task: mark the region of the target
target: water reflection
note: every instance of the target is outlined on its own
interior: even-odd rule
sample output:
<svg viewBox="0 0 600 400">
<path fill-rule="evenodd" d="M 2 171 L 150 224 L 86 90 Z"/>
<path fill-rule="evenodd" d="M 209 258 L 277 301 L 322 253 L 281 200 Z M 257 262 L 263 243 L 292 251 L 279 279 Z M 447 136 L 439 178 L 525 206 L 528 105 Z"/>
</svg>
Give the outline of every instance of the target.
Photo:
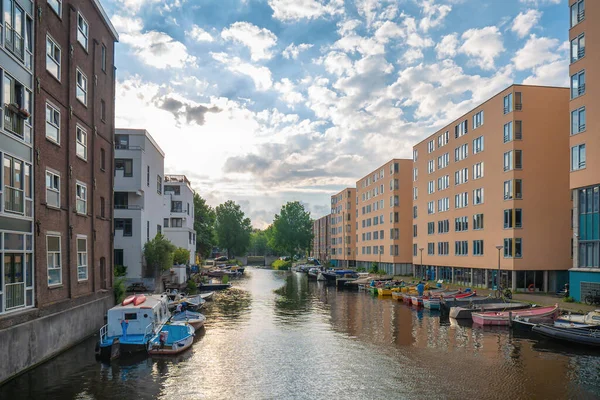
<svg viewBox="0 0 600 400">
<path fill-rule="evenodd" d="M 240 307 L 214 305 L 207 310 L 207 327 L 198 336 L 190 350 L 176 358 L 150 358 L 143 356 L 102 364 L 95 361 L 93 354 L 95 339 L 90 339 L 53 360 L 0 388 L 0 398 L 102 399 L 106 398 L 223 399 L 266 399 L 459 398 L 470 396 L 477 398 L 597 398 L 600 394 L 600 358 L 596 355 L 500 328 L 481 328 L 453 320 L 441 320 L 437 312 L 413 308 L 388 298 L 383 299 L 356 292 L 345 292 L 319 282 L 308 282 L 306 275 L 248 268 L 248 277 L 233 284 L 251 293 L 252 301 Z"/>
</svg>

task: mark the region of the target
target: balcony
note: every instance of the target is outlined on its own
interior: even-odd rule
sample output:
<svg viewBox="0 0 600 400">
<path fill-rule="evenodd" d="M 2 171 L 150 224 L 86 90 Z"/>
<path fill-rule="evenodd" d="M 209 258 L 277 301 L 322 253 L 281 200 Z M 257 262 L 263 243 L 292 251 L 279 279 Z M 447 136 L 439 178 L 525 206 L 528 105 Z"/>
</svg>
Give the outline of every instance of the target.
<svg viewBox="0 0 600 400">
<path fill-rule="evenodd" d="M 522 111 L 522 103 L 516 103 L 515 106 L 515 110 L 520 111 Z"/>
<path fill-rule="evenodd" d="M 584 94 L 585 92 L 585 84 L 580 84 L 580 85 L 577 90 L 578 95 L 580 96 Z"/>
<path fill-rule="evenodd" d="M 4 109 L 4 125 L 5 129 L 13 133 L 21 138 L 24 138 L 26 129 L 25 128 L 25 119 L 29 118 L 29 114 L 25 109 L 20 109 L 18 105 L 14 104 L 5 104 Z"/>
<path fill-rule="evenodd" d="M 5 186 L 4 193 L 5 191 L 5 211 L 15 213 L 21 214 L 25 214 L 24 213 L 23 190 L 10 187 L 11 186 Z"/>
<path fill-rule="evenodd" d="M 172 182 L 185 183 L 189 186 L 191 186 L 190 182 L 185 175 L 165 175 L 164 180 L 165 183 Z"/>
<path fill-rule="evenodd" d="M 121 204 L 117 204 L 114 206 L 115 210 L 143 210 L 143 206 L 139 205 L 129 205 Z"/>
<path fill-rule="evenodd" d="M 121 144 L 115 143 L 115 147 L 114 145 L 115 150 L 143 150 L 143 148 L 142 146 L 138 146 L 126 144 Z"/>
<path fill-rule="evenodd" d="M 14 30 L 8 23 L 5 27 L 5 47 L 18 58 L 22 61 L 26 60 L 25 59 L 24 54 L 24 40 L 22 36 Z"/>
</svg>

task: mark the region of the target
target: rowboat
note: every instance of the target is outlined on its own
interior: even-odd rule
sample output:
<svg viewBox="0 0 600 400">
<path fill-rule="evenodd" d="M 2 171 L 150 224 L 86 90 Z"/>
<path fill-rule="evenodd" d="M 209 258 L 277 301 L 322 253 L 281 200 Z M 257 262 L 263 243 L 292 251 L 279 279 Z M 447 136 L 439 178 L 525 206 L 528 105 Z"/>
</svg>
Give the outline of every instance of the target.
<svg viewBox="0 0 600 400">
<path fill-rule="evenodd" d="M 533 332 L 549 338 L 561 341 L 595 347 L 600 347 L 600 329 L 596 328 L 564 328 L 541 324 L 539 324 L 531 328 Z"/>
<path fill-rule="evenodd" d="M 393 291 L 392 294 L 392 298 L 395 300 L 402 301 L 403 297 L 403 293 L 399 291 Z"/>
<path fill-rule="evenodd" d="M 440 298 L 438 297 L 430 297 L 428 298 L 423 298 L 423 304 L 424 308 L 431 309 L 439 309 L 440 307 Z"/>
<path fill-rule="evenodd" d="M 170 319 L 175 322 L 188 322 L 196 330 L 200 329 L 204 324 L 207 318 L 203 314 L 187 310 L 182 312 L 175 314 Z"/>
<path fill-rule="evenodd" d="M 496 325 L 505 326 L 509 325 L 509 313 L 512 313 L 512 317 L 549 317 L 551 316 L 555 318 L 558 314 L 558 305 L 550 307 L 533 308 L 525 310 L 494 312 L 473 313 L 472 316 L 473 322 L 480 325 Z"/>
<path fill-rule="evenodd" d="M 570 324 L 578 324 L 582 325 L 593 326 L 600 325 L 600 310 L 595 310 L 584 315 L 578 314 L 571 314 L 561 315 L 558 319 L 557 317 L 557 322 L 564 322 Z"/>
<path fill-rule="evenodd" d="M 472 319 L 472 312 L 500 311 L 518 310 L 523 309 L 530 308 L 532 305 L 525 303 L 490 303 L 486 304 L 474 304 L 470 307 L 466 307 L 454 306 L 450 308 L 449 317 L 456 319 Z"/>
<path fill-rule="evenodd" d="M 201 293 L 200 296 L 203 300 L 208 301 L 210 301 L 212 298 L 214 294 L 214 292 L 208 292 L 206 293 Z"/>
<path fill-rule="evenodd" d="M 515 317 L 512 321 L 512 328 L 531 332 L 534 326 L 539 325 L 547 325 L 552 326 L 557 328 L 568 329 L 593 328 L 599 329 L 600 326 L 594 325 L 588 325 L 583 323 L 575 322 L 568 322 L 562 321 L 558 319 L 554 320 L 550 317 Z"/>
<path fill-rule="evenodd" d="M 154 355 L 173 355 L 181 353 L 191 347 L 195 333 L 192 325 L 184 322 L 177 322 L 170 324 L 164 325 L 160 332 L 153 337 L 148 344 L 148 353 Z"/>
<path fill-rule="evenodd" d="M 381 296 L 391 296 L 392 294 L 392 289 L 390 288 L 378 288 L 378 295 Z"/>
<path fill-rule="evenodd" d="M 423 297 L 421 296 L 413 296 L 415 295 L 411 296 L 411 304 L 415 306 L 419 307 L 423 306 Z"/>
</svg>

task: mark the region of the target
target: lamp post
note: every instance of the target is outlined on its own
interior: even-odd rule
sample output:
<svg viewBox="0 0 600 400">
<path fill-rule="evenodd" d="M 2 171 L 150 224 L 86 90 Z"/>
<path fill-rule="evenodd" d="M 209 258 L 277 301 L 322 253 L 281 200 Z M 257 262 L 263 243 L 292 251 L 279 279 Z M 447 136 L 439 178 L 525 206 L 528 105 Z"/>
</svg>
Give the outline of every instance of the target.
<svg viewBox="0 0 600 400">
<path fill-rule="evenodd" d="M 419 247 L 420 255 L 420 260 L 421 258 L 420 264 L 421 270 L 422 268 L 422 260 L 423 252 L 424 248 L 422 246 L 420 249 Z"/>
<path fill-rule="evenodd" d="M 497 273 L 496 284 L 497 290 L 500 290 L 500 258 L 501 250 L 505 247 L 502 245 L 497 245 L 496 247 L 498 251 L 498 269 Z"/>
</svg>

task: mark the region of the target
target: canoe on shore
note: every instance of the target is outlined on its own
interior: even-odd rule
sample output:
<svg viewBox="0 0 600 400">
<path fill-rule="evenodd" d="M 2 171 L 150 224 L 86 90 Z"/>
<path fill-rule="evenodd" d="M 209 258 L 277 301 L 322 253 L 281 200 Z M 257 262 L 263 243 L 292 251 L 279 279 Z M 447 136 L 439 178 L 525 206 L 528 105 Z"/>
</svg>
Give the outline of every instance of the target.
<svg viewBox="0 0 600 400">
<path fill-rule="evenodd" d="M 550 307 L 543 307 L 520 310 L 496 312 L 493 311 L 480 313 L 472 313 L 473 322 L 480 325 L 488 325 L 505 326 L 509 325 L 509 317 L 511 312 L 513 317 L 551 317 L 555 318 L 558 314 L 559 310 L 558 305 Z"/>
<path fill-rule="evenodd" d="M 471 319 L 473 312 L 500 311 L 518 310 L 530 308 L 532 305 L 525 303 L 491 303 L 487 304 L 478 304 L 471 307 L 463 306 L 454 306 L 450 308 L 450 312 L 449 317 L 457 319 Z"/>
</svg>

